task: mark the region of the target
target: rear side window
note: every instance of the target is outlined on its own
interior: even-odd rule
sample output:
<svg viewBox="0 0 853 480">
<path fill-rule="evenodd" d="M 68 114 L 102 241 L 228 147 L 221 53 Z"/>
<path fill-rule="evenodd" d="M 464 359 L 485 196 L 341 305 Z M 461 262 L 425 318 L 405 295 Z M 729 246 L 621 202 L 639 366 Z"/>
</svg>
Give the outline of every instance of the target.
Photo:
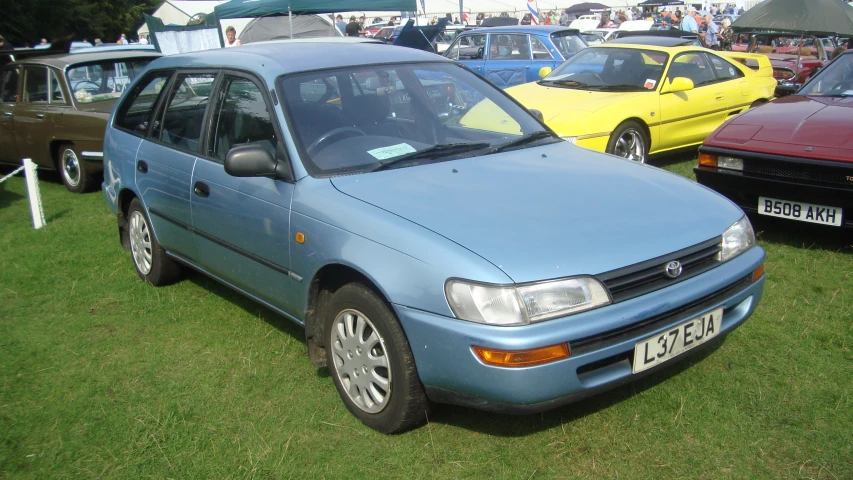
<svg viewBox="0 0 853 480">
<path fill-rule="evenodd" d="M 15 103 L 17 100 L 17 83 L 19 75 L 19 67 L 11 67 L 4 70 L 0 74 L 0 101 L 7 103 Z"/>
<path fill-rule="evenodd" d="M 735 66 L 715 55 L 707 54 L 708 57 L 713 67 L 716 76 L 719 81 L 724 81 L 736 79 L 744 76 L 742 72 Z"/>
<path fill-rule="evenodd" d="M 141 135 L 147 132 L 153 109 L 172 72 L 159 72 L 141 81 L 124 101 L 118 110 L 114 123 L 116 127 Z"/>
<path fill-rule="evenodd" d="M 205 112 L 209 101 L 209 96 L 216 76 L 212 74 L 187 74 L 177 76 L 162 123 L 159 127 L 155 125 L 154 137 L 159 134 L 160 142 L 181 149 L 196 152 L 199 146 Z"/>
</svg>

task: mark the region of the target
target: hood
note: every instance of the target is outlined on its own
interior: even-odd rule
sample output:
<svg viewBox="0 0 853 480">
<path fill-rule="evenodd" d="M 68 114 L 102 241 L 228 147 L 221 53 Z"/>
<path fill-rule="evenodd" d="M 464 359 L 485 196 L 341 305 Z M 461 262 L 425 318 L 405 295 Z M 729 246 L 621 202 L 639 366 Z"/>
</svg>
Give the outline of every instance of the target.
<svg viewBox="0 0 853 480">
<path fill-rule="evenodd" d="M 564 141 L 545 146 L 394 170 L 332 178 L 333 185 L 343 193 L 397 215 L 447 238 L 493 263 L 516 282 L 527 282 L 583 274 L 596 274 L 648 260 L 719 236 L 743 215 L 739 209 L 721 196 L 678 175 L 577 147 Z"/>
<path fill-rule="evenodd" d="M 793 95 L 779 99 L 755 109 L 751 109 L 726 124 L 710 138 L 707 143 L 738 148 L 742 145 L 755 145 L 759 150 L 771 153 L 801 156 L 805 147 L 814 147 L 818 157 L 848 161 L 853 161 L 853 97 L 810 97 Z"/>
<path fill-rule="evenodd" d="M 582 113 L 593 113 L 606 107 L 623 105 L 632 98 L 654 92 L 605 92 L 546 86 L 533 82 L 506 89 L 505 91 L 528 109 L 536 109 L 542 112 L 546 123 L 561 115 L 566 116 Z M 580 117 L 576 119 L 580 121 L 586 120 Z"/>
<path fill-rule="evenodd" d="M 435 51 L 432 45 L 439 33 L 443 30 L 448 21 L 446 17 L 441 19 L 434 25 L 418 26 L 414 26 L 414 20 L 410 19 L 403 28 L 394 41 L 394 45 L 407 47 L 431 52 Z"/>
</svg>

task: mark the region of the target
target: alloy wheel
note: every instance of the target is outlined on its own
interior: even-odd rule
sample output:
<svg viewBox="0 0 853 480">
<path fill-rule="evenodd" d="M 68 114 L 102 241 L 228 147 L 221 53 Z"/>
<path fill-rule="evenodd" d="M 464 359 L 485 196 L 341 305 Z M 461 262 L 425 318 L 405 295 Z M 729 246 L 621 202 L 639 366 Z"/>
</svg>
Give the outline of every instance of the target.
<svg viewBox="0 0 853 480">
<path fill-rule="evenodd" d="M 634 129 L 630 128 L 622 132 L 615 145 L 613 154 L 640 163 L 644 163 L 645 159 L 645 148 L 643 138 L 641 133 Z"/>
</svg>

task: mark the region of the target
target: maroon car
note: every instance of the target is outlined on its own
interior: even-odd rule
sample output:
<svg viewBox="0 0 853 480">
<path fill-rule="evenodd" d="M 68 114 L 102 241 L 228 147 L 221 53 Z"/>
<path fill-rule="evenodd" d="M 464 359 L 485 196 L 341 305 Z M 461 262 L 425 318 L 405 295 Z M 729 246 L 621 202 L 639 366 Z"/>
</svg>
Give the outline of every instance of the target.
<svg viewBox="0 0 853 480">
<path fill-rule="evenodd" d="M 695 169 L 697 181 L 725 195 L 747 212 L 797 221 L 853 229 L 853 50 L 848 50 L 826 66 L 795 94 L 746 111 L 721 126 L 708 137 L 700 148 L 699 164 Z"/>
<path fill-rule="evenodd" d="M 774 76 L 779 83 L 804 84 L 813 69 L 822 66 L 829 61 L 829 56 L 836 47 L 835 40 L 828 36 L 804 35 L 797 33 L 761 33 L 752 35 L 747 50 L 748 52 L 766 54 L 771 61 Z"/>
</svg>

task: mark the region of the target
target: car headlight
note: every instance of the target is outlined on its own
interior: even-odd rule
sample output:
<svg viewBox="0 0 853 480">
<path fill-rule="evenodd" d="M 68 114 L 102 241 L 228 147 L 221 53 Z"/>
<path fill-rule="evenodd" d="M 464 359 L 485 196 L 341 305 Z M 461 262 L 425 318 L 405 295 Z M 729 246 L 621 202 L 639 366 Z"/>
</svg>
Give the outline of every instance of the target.
<svg viewBox="0 0 853 480">
<path fill-rule="evenodd" d="M 755 245 L 755 235 L 751 224 L 746 216 L 744 216 L 725 231 L 722 236 L 722 247 L 719 259 L 723 262 L 730 260 Z"/>
<path fill-rule="evenodd" d="M 562 139 L 568 142 L 573 144 L 577 141 L 578 137 L 576 136 L 563 136 Z"/>
<path fill-rule="evenodd" d="M 448 280 L 445 286 L 446 298 L 455 316 L 460 319 L 484 324 L 504 326 L 523 325 L 560 316 L 564 316 L 596 308 L 611 303 L 609 295 L 601 283 L 590 277 L 576 277 L 567 279 L 548 281 L 516 286 L 493 285 L 476 283 L 457 279 Z"/>
</svg>

